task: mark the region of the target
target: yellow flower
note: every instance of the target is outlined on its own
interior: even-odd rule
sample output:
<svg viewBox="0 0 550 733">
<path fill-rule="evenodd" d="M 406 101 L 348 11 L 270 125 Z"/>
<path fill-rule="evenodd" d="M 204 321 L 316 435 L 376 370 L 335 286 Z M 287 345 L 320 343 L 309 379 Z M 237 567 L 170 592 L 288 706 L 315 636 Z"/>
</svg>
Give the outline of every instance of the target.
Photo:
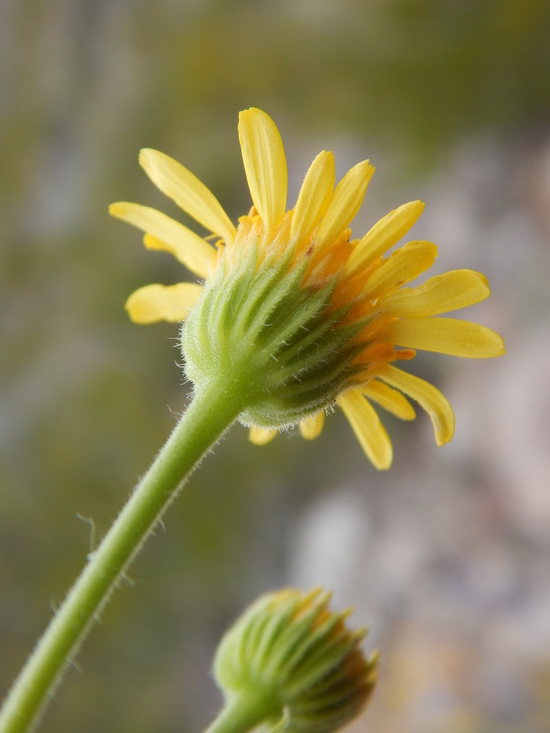
<svg viewBox="0 0 550 733">
<path fill-rule="evenodd" d="M 359 210 L 375 168 L 367 160 L 356 164 L 335 187 L 334 157 L 331 152 L 321 151 L 309 168 L 294 208 L 287 211 L 287 166 L 281 137 L 271 117 L 255 108 L 240 113 L 239 136 L 253 207 L 236 228 L 212 193 L 188 169 L 164 154 L 150 149 L 141 150 L 140 163 L 156 186 L 214 235 L 215 245 L 157 210 L 131 203 L 112 204 L 109 212 L 143 230 L 145 247 L 171 252 L 182 264 L 205 281 L 205 285 L 182 283 L 168 287 L 156 283 L 135 291 L 125 304 L 133 322 L 183 321 L 217 278 L 221 293 L 250 282 L 239 275 L 247 257 L 252 257 L 254 275 L 281 269 L 283 281 L 278 280 L 277 302 L 267 314 L 279 308 L 285 286 L 290 294 L 295 279 L 302 301 L 293 300 L 289 324 L 294 328 L 297 313 L 322 293 L 301 329 L 311 333 L 298 342 L 293 330 L 281 335 L 277 350 L 268 355 L 278 362 L 283 347 L 286 366 L 307 351 L 309 362 L 298 365 L 291 378 L 300 383 L 316 368 L 314 380 L 308 383 L 308 400 L 294 405 L 279 419 L 272 405 L 249 411 L 243 420 L 251 425 L 250 438 L 256 444 L 267 443 L 280 428 L 297 422 L 305 439 L 316 438 L 322 430 L 325 411 L 335 403 L 343 410 L 368 458 L 379 469 L 388 469 L 392 460 L 392 444 L 371 403 L 375 403 L 404 420 L 413 420 L 416 414 L 407 396 L 419 403 L 430 414 L 438 446 L 452 439 L 456 422 L 449 402 L 433 385 L 394 366 L 395 362 L 412 359 L 417 349 L 471 358 L 492 358 L 504 354 L 504 343 L 496 332 L 472 322 L 434 317 L 480 302 L 491 294 L 485 276 L 472 270 L 458 270 L 435 276 L 416 288 L 402 287 L 432 267 L 438 248 L 428 241 L 412 241 L 387 254 L 417 221 L 425 205 L 419 201 L 408 202 L 384 217 L 360 239 L 353 239 L 349 224 Z M 226 308 L 233 314 L 247 296 L 241 292 Z M 314 343 L 313 313 L 323 331 Z M 249 305 L 250 312 L 266 294 L 257 283 L 256 305 Z M 188 338 L 188 353 L 197 344 L 194 336 Z M 187 372 L 194 381 L 196 369 L 191 362 Z M 218 349 L 211 347 L 211 360 L 214 364 Z M 329 364 L 321 375 L 320 364 Z M 277 391 L 277 404 L 284 402 Z"/>
</svg>

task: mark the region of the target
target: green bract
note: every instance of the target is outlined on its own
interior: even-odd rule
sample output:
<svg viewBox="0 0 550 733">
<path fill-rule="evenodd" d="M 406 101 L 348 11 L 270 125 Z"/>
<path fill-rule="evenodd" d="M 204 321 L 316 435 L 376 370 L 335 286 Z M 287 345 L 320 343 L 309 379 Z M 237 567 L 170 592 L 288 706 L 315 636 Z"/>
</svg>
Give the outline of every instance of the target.
<svg viewBox="0 0 550 733">
<path fill-rule="evenodd" d="M 366 324 L 366 319 L 346 326 L 340 325 L 349 310 L 349 305 L 327 313 L 327 307 L 336 286 L 336 279 L 331 279 L 321 287 L 304 287 L 303 283 L 308 261 L 291 268 L 295 248 L 289 247 L 282 257 L 267 256 L 258 267 L 258 246 L 256 240 L 231 268 L 223 257 L 212 279 L 206 285 L 203 294 L 183 324 L 181 336 L 186 375 L 198 391 L 209 382 L 229 384 L 234 400 L 241 398 L 244 406 L 240 418 L 243 423 L 271 429 L 291 425 L 332 405 L 361 368 L 351 363 L 365 345 L 352 344 L 352 340 Z"/>
</svg>

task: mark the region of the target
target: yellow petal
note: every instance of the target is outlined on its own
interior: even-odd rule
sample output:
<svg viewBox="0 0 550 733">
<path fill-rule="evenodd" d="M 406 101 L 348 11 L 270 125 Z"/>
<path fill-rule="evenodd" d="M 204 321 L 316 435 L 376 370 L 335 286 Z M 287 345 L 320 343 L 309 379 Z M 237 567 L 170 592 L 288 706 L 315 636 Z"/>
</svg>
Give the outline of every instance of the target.
<svg viewBox="0 0 550 733">
<path fill-rule="evenodd" d="M 477 324 L 457 319 L 443 318 L 416 318 L 414 319 L 401 319 L 390 323 L 384 333 L 384 338 L 390 339 L 394 344 L 410 348 L 430 351 L 469 358 L 492 358 L 505 354 L 504 341 L 495 331 Z"/>
<path fill-rule="evenodd" d="M 377 380 L 371 380 L 368 384 L 360 388 L 361 393 L 372 400 L 378 403 L 379 405 L 399 418 L 405 420 L 413 420 L 416 416 L 415 410 L 408 400 L 400 392 Z"/>
<path fill-rule="evenodd" d="M 314 416 L 311 416 L 300 421 L 299 426 L 300 432 L 303 438 L 307 440 L 312 440 L 318 437 L 323 429 L 325 414 L 322 410 Z"/>
<path fill-rule="evenodd" d="M 192 272 L 200 277 L 207 279 L 211 275 L 213 268 L 211 262 L 205 263 L 201 260 L 202 255 L 193 249 L 195 242 L 193 239 L 192 247 L 187 246 L 190 242 L 183 246 L 180 241 L 177 246 L 168 243 L 159 239 L 151 234 L 148 233 L 143 236 L 143 244 L 148 249 L 169 252 L 174 256 Z M 220 250 L 214 250 L 216 257 Z"/>
<path fill-rule="evenodd" d="M 375 270 L 368 279 L 363 289 L 363 293 L 373 299 L 398 288 L 405 283 L 414 279 L 432 266 L 437 254 L 437 248 L 435 244 L 423 241 L 415 241 L 408 243 L 396 251 Z"/>
<path fill-rule="evenodd" d="M 421 215 L 425 205 L 420 201 L 414 201 L 403 205 L 388 214 L 376 223 L 362 239 L 355 248 L 347 262 L 345 270 L 346 275 L 350 276 L 367 267 L 397 243 L 411 228 Z"/>
<path fill-rule="evenodd" d="M 377 305 L 388 315 L 404 317 L 423 317 L 437 315 L 469 306 L 484 300 L 491 294 L 486 277 L 482 274 L 468 269 L 447 272 L 429 279 L 422 285 L 416 288 L 404 288 L 382 297 Z"/>
<path fill-rule="evenodd" d="M 146 246 L 155 249 L 162 249 L 170 252 L 192 272 L 205 279 L 210 273 L 216 264 L 217 254 L 215 249 L 203 239 L 183 225 L 155 209 L 131 203 L 120 202 L 110 205 L 109 210 L 110 214 L 127 222 L 153 236 L 157 242 L 150 240 L 145 242 Z"/>
<path fill-rule="evenodd" d="M 303 239 L 311 232 L 325 212 L 333 192 L 335 181 L 335 174 L 334 157 L 331 152 L 323 151 L 315 158 L 308 171 L 300 191 L 293 215 L 291 229 L 291 240 L 295 241 Z"/>
<path fill-rule="evenodd" d="M 180 283 L 172 286 L 165 286 L 158 284 L 154 284 L 143 287 L 134 292 L 127 300 L 125 307 L 129 314 L 132 321 L 142 324 L 148 324 L 160 321 L 176 322 L 184 319 L 197 301 L 203 290 L 202 286 L 191 283 Z"/>
<path fill-rule="evenodd" d="M 389 469 L 392 462 L 393 452 L 391 442 L 374 409 L 359 390 L 349 390 L 337 402 L 344 412 L 364 451 L 369 459 L 378 470 Z"/>
<path fill-rule="evenodd" d="M 270 442 L 275 436 L 277 430 L 270 430 L 257 427 L 254 426 L 250 428 L 249 435 L 249 439 L 253 444 L 258 445 L 264 445 Z"/>
<path fill-rule="evenodd" d="M 454 435 L 455 427 L 455 418 L 451 405 L 439 390 L 425 381 L 388 364 L 376 375 L 381 379 L 400 390 L 415 400 L 426 410 L 434 426 L 436 441 L 439 447 L 450 441 Z"/>
<path fill-rule="evenodd" d="M 282 141 L 278 130 L 272 119 L 264 112 L 256 108 L 252 108 L 239 113 L 239 136 L 246 175 L 253 202 L 259 214 L 269 227 L 278 223 L 282 218 L 286 209 L 287 187 L 287 165 Z"/>
<path fill-rule="evenodd" d="M 316 235 L 316 248 L 318 252 L 337 239 L 340 234 L 344 231 L 360 209 L 370 180 L 375 170 L 368 160 L 359 163 L 350 169 L 335 189 L 327 209 L 320 222 Z"/>
<path fill-rule="evenodd" d="M 170 157 L 158 151 L 151 149 L 142 149 L 139 158 L 140 163 L 150 178 L 160 190 L 197 221 L 207 229 L 221 237 L 228 242 L 232 242 L 236 233 L 236 229 L 215 196 L 211 192 L 202 182 L 182 165 Z"/>
</svg>

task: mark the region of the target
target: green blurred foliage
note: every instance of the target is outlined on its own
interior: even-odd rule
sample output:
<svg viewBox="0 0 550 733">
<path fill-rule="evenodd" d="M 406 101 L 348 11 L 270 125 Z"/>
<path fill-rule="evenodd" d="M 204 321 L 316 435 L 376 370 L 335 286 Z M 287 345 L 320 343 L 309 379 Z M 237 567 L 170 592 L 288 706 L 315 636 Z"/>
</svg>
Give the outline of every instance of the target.
<svg viewBox="0 0 550 733">
<path fill-rule="evenodd" d="M 137 165 L 137 151 L 146 145 L 177 157 L 211 187 L 233 218 L 250 207 L 236 133 L 237 111 L 254 104 L 267 110 L 279 124 L 284 138 L 319 139 L 351 134 L 399 157 L 403 178 L 437 163 L 457 139 L 480 130 L 503 136 L 534 134 L 548 127 L 550 112 L 550 4 L 544 0 L 365 0 L 273 2 L 254 0 L 44 0 L 3 0 L 0 84 L 0 232 L 0 344 L 0 439 L 0 686 L 5 690 L 87 556 L 90 528 L 75 515 L 94 519 L 100 537 L 168 434 L 190 391 L 178 369 L 177 328 L 166 324 L 144 329 L 130 324 L 122 307 L 128 294 L 148 282 L 177 283 L 185 275 L 168 255 L 143 251 L 138 233 L 106 216 L 107 204 L 117 200 L 139 201 L 175 215 L 177 209 L 155 191 Z M 249 446 L 244 429 L 235 428 L 191 480 L 166 520 L 166 532 L 151 540 L 130 574 L 137 583 L 117 594 L 79 659 L 86 674 L 71 673 L 44 721 L 42 731 L 196 731 L 214 714 L 218 698 L 207 673 L 216 638 L 249 600 L 277 584 L 284 566 L 289 519 L 314 496 L 328 490 L 343 474 L 367 482 L 374 493 L 381 485 L 340 416 L 328 422 L 324 437 L 312 445 L 286 434 L 262 450 Z M 399 425 L 387 420 L 397 444 L 397 476 L 408 452 Z"/>
</svg>

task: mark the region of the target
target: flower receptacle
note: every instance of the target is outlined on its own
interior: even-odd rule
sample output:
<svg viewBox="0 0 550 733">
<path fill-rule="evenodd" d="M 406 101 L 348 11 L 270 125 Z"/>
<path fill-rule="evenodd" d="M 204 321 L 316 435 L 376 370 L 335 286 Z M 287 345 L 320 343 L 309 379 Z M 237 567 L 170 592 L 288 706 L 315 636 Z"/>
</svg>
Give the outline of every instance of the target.
<svg viewBox="0 0 550 733">
<path fill-rule="evenodd" d="M 212 278 L 182 327 L 181 339 L 186 375 L 193 383 L 197 392 L 207 382 L 230 385 L 231 392 L 244 406 L 240 418 L 243 423 L 271 429 L 292 425 L 331 406 L 358 369 L 351 363 L 360 349 L 352 344 L 353 338 L 364 324 L 341 325 L 349 309 L 345 307 L 329 311 L 328 307 L 336 285 L 334 278 L 319 286 L 303 286 L 308 261 L 293 266 L 293 249 L 289 247 L 282 258 L 267 257 L 258 265 L 258 242 L 252 241 L 246 251 L 232 264 L 223 256 Z"/>
</svg>

